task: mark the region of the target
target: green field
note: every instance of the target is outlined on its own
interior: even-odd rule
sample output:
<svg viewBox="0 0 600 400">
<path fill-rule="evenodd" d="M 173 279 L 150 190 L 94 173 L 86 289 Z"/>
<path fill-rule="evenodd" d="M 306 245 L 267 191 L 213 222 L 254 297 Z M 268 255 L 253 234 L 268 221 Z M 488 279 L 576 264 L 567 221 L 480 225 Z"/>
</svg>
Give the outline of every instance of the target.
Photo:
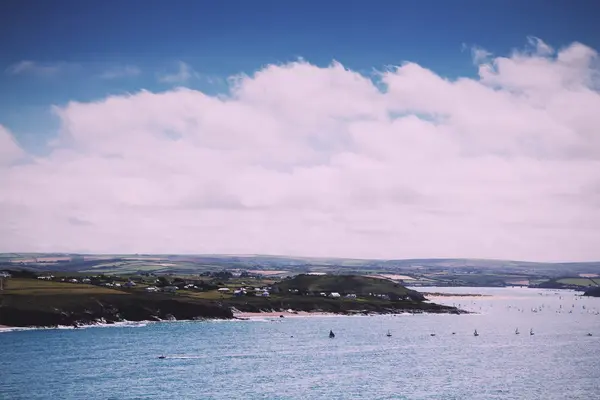
<svg viewBox="0 0 600 400">
<path fill-rule="evenodd" d="M 80 284 L 61 282 L 45 281 L 34 279 L 12 278 L 4 280 L 4 289 L 0 294 L 11 295 L 61 295 L 65 294 L 70 295 L 87 294 L 85 295 L 102 294 L 127 294 L 126 292 L 103 287 L 85 284 Z"/>
<path fill-rule="evenodd" d="M 201 292 L 180 291 L 177 293 L 187 297 L 197 299 L 214 300 L 225 299 L 229 299 L 233 297 L 231 293 L 225 293 L 223 294 L 215 290 L 211 291 Z"/>
</svg>

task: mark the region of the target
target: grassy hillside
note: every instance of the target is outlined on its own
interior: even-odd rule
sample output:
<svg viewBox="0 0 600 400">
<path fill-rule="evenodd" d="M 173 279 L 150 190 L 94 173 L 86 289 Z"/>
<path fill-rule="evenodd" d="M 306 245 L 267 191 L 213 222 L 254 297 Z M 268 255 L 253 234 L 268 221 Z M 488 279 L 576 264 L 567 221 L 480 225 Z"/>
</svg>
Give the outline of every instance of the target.
<svg viewBox="0 0 600 400">
<path fill-rule="evenodd" d="M 368 296 L 371 294 L 383 294 L 393 297 L 409 297 L 415 299 L 422 299 L 422 295 L 399 284 L 389 280 L 355 275 L 315 275 L 303 274 L 289 279 L 285 279 L 276 285 L 282 292 L 293 290 L 297 290 L 302 293 L 337 292 L 341 294 L 348 294 L 352 293 L 358 296 Z"/>
<path fill-rule="evenodd" d="M 591 287 L 598 286 L 596 282 L 596 280 L 588 278 L 565 278 L 563 279 L 558 279 L 557 282 L 569 285 L 573 285 L 585 287 Z"/>
</svg>

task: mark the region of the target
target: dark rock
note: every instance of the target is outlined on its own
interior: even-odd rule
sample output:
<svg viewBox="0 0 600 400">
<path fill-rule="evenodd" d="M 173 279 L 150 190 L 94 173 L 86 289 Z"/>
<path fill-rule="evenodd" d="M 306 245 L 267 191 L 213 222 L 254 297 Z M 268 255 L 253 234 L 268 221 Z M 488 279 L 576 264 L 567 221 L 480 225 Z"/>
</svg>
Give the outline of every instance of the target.
<svg viewBox="0 0 600 400">
<path fill-rule="evenodd" d="M 596 297 L 600 297 L 600 287 L 594 287 L 589 289 L 584 292 L 584 296 Z"/>
</svg>

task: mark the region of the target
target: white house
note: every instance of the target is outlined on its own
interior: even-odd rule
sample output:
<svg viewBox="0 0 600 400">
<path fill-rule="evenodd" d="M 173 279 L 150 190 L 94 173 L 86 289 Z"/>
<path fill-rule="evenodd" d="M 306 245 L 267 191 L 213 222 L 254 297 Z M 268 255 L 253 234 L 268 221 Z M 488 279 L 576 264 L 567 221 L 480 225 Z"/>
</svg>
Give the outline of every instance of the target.
<svg viewBox="0 0 600 400">
<path fill-rule="evenodd" d="M 151 286 L 150 287 L 146 287 L 145 290 L 147 292 L 157 292 L 159 288 Z"/>
<path fill-rule="evenodd" d="M 167 292 L 171 292 L 172 293 L 179 289 L 178 288 L 177 286 L 165 286 L 164 288 L 163 286 L 163 291 Z"/>
<path fill-rule="evenodd" d="M 356 294 L 348 294 L 344 297 L 351 299 L 355 299 L 357 298 Z"/>
<path fill-rule="evenodd" d="M 262 292 L 261 296 L 264 297 L 269 297 L 270 295 L 271 294 L 267 291 L 263 291 L 265 292 Z"/>
<path fill-rule="evenodd" d="M 223 293 L 227 293 L 231 290 L 229 288 L 223 287 L 225 288 L 220 288 L 219 287 L 218 292 Z"/>
<path fill-rule="evenodd" d="M 330 293 L 329 297 L 334 298 L 339 298 L 341 297 L 339 293 L 335 292 L 331 292 L 333 293 Z"/>
</svg>

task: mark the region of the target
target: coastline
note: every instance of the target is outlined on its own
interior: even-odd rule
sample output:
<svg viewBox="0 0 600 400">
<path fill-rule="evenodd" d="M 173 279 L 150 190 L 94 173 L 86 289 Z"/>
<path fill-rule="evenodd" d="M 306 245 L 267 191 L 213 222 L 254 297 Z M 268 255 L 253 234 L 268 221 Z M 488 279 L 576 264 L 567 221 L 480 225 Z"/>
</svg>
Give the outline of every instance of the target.
<svg viewBox="0 0 600 400">
<path fill-rule="evenodd" d="M 430 297 L 434 298 L 447 297 L 492 297 L 493 295 L 488 294 L 466 293 L 459 293 L 439 292 L 419 292 L 421 293 L 425 296 L 429 298 Z"/>
<path fill-rule="evenodd" d="M 239 321 L 246 321 L 270 319 L 276 320 L 288 318 L 339 317 L 357 317 L 390 316 L 409 315 L 432 314 L 446 314 L 450 315 L 471 314 L 463 309 L 458 312 L 436 312 L 408 311 L 396 310 L 389 312 L 371 312 L 364 310 L 359 310 L 339 313 L 318 311 L 293 311 L 289 310 L 283 311 L 243 312 L 234 310 L 231 318 L 201 318 L 197 317 L 192 319 L 158 319 L 133 321 L 129 320 L 125 320 L 110 322 L 101 321 L 84 323 L 80 323 L 72 325 L 35 326 L 18 326 L 0 325 L 0 333 L 28 330 L 80 329 L 93 328 L 120 327 L 141 327 L 151 324 L 187 322 Z"/>
<path fill-rule="evenodd" d="M 388 312 L 379 312 L 364 310 L 356 310 L 340 312 L 306 311 L 275 311 L 253 312 L 249 312 L 233 311 L 233 319 L 244 320 L 272 318 L 289 318 L 312 317 L 342 317 L 365 316 L 386 316 L 409 315 L 434 314 L 445 314 L 452 315 L 469 314 L 473 313 L 465 310 L 457 309 L 458 310 L 439 312 L 415 311 L 396 309 L 398 310 L 388 310 Z"/>
<path fill-rule="evenodd" d="M 317 277 L 298 275 L 296 283 L 287 280 L 275 287 L 273 295 L 234 296 L 208 292 L 201 295 L 189 291 L 150 293 L 142 290 L 128 289 L 116 290 L 90 285 L 80 286 L 57 282 L 44 282 L 28 278 L 13 278 L 9 290 L 1 295 L 3 300 L 0 324 L 4 326 L 3 330 L 19 327 L 32 327 L 49 328 L 62 326 L 75 328 L 128 321 L 177 321 L 266 318 L 321 316 L 355 316 L 434 313 L 439 314 L 462 314 L 469 313 L 453 306 L 431 303 L 420 293 L 386 281 L 348 275 Z M 327 292 L 332 290 L 360 292 L 362 285 L 369 285 L 373 293 L 367 291 L 359 300 L 355 297 L 342 298 L 337 292 L 337 297 L 310 292 L 297 295 L 298 290 L 284 285 L 307 287 L 308 283 L 325 285 Z"/>
</svg>

